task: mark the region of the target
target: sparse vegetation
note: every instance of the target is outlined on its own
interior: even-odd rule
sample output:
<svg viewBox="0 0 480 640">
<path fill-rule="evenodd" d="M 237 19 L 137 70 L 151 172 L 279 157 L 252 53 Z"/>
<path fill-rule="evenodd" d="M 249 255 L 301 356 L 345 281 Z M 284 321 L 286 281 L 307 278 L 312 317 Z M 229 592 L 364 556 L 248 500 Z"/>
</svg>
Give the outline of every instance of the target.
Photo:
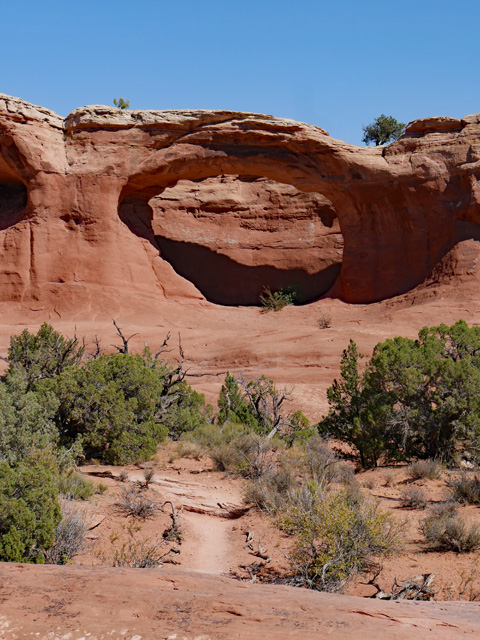
<svg viewBox="0 0 480 640">
<path fill-rule="evenodd" d="M 416 487 L 412 487 L 405 489 L 402 493 L 401 505 L 406 508 L 419 509 L 423 509 L 427 507 L 428 501 L 424 493 L 420 488 Z"/>
<path fill-rule="evenodd" d="M 87 546 L 87 540 L 86 535 L 89 529 L 89 525 L 88 518 L 84 509 L 80 508 L 71 500 L 63 500 L 61 506 L 62 514 L 62 518 L 55 529 L 55 543 L 45 552 L 45 562 L 49 564 L 57 564 L 61 565 L 69 563 L 76 556 L 84 551 Z"/>
<path fill-rule="evenodd" d="M 394 486 L 395 482 L 395 474 L 393 470 L 389 469 L 383 474 L 384 484 L 386 487 L 390 487 Z"/>
<path fill-rule="evenodd" d="M 151 517 L 153 517 L 160 507 L 157 498 L 148 494 L 141 487 L 133 485 L 123 488 L 120 500 L 116 506 L 128 516 L 144 519 Z"/>
<path fill-rule="evenodd" d="M 432 512 L 420 523 L 420 530 L 425 539 L 427 546 L 433 550 L 442 551 L 454 551 L 458 553 L 463 553 L 473 551 L 480 548 L 480 529 L 477 525 L 472 523 L 468 524 L 459 515 L 440 514 Z"/>
<path fill-rule="evenodd" d="M 143 484 L 145 488 L 148 488 L 151 483 L 153 482 L 156 470 L 154 465 L 145 465 L 143 473 L 144 478 L 144 482 Z"/>
<path fill-rule="evenodd" d="M 95 488 L 95 493 L 102 495 L 106 493 L 108 490 L 108 486 L 101 482 L 97 484 Z"/>
<path fill-rule="evenodd" d="M 331 328 L 332 324 L 332 319 L 330 315 L 325 313 L 323 313 L 319 316 L 318 321 L 318 325 L 320 329 L 324 329 Z"/>
<path fill-rule="evenodd" d="M 460 474 L 452 477 L 447 481 L 447 485 L 451 493 L 451 496 L 454 501 L 464 504 L 471 504 L 473 505 L 480 504 L 480 474 L 474 473 L 463 472 Z"/>
<path fill-rule="evenodd" d="M 260 295 L 259 299 L 263 312 L 274 311 L 280 311 L 286 306 L 295 304 L 297 302 L 298 294 L 295 289 L 289 286 L 280 288 L 279 290 L 273 291 L 266 285 Z"/>
<path fill-rule="evenodd" d="M 158 567 L 171 553 L 171 548 L 167 548 L 165 540 L 150 540 L 139 538 L 138 535 L 139 527 L 134 527 L 130 525 L 126 528 L 128 537 L 127 541 L 117 545 L 118 540 L 117 536 L 112 537 L 111 541 L 112 545 L 112 552 L 110 556 L 102 558 L 111 566 L 116 567 L 125 567 L 145 569 Z"/>
<path fill-rule="evenodd" d="M 409 475 L 413 480 L 422 479 L 428 479 L 432 480 L 441 479 L 445 469 L 443 465 L 440 461 L 428 459 L 426 460 L 418 460 L 409 465 L 407 470 Z"/>
</svg>

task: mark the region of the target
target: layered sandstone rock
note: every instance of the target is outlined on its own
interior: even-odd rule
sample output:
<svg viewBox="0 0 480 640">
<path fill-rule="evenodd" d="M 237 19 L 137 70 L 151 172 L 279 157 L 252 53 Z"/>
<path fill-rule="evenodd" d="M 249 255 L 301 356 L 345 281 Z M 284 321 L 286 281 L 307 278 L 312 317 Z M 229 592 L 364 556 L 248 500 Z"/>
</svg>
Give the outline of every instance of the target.
<svg viewBox="0 0 480 640">
<path fill-rule="evenodd" d="M 480 114 L 456 118 L 432 118 L 411 122 L 403 138 L 387 147 L 361 148 L 332 139 L 320 128 L 263 115 L 220 111 L 126 111 L 97 105 L 78 109 L 64 120 L 50 111 L 1 94 L 0 103 L 0 301 L 56 308 L 72 315 L 79 305 L 93 314 L 107 304 L 110 313 L 126 304 L 154 310 L 165 298 L 206 300 L 227 305 L 255 304 L 262 286 L 298 285 L 307 303 L 329 293 L 349 302 L 372 302 L 404 293 L 431 277 L 441 264 L 462 264 L 462 273 L 474 274 L 480 236 Z"/>
<path fill-rule="evenodd" d="M 264 284 L 274 289 L 288 286 L 297 287 L 301 301 L 308 302 L 331 288 L 339 274 L 342 260 L 343 240 L 338 220 L 330 202 L 318 193 L 304 193 L 291 186 L 263 178 L 229 175 L 195 182 L 183 180 L 150 200 L 152 211 L 152 226 L 161 255 L 171 263 L 177 273 L 194 283 L 207 298 L 221 304 L 257 305 Z"/>
</svg>

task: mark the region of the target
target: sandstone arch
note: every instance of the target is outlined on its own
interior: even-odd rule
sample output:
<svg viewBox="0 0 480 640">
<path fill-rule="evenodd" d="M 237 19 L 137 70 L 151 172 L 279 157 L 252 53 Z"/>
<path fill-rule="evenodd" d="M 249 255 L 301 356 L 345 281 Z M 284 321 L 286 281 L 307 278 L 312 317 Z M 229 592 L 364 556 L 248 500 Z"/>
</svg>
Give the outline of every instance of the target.
<svg viewBox="0 0 480 640">
<path fill-rule="evenodd" d="M 222 175 L 253 176 L 292 186 L 305 194 L 319 194 L 337 216 L 344 243 L 340 277 L 330 293 L 348 302 L 367 303 L 395 296 L 418 286 L 468 241 L 470 256 L 462 268 L 465 273 L 475 272 L 480 220 L 480 114 L 461 119 L 437 118 L 411 122 L 404 137 L 386 148 L 360 148 L 332 139 L 321 128 L 261 115 L 219 111 L 149 112 L 124 111 L 98 106 L 79 108 L 64 120 L 46 109 L 0 94 L 0 178 L 3 219 L 1 232 L 0 299 L 47 300 L 63 291 L 62 301 L 84 299 L 90 304 L 101 298 L 121 304 L 120 291 L 134 299 L 151 301 L 171 295 L 198 297 L 198 292 L 186 283 L 168 288 L 166 281 L 175 279 L 171 266 L 159 257 L 159 240 L 165 244 L 172 239 L 159 232 L 151 217 L 151 231 L 135 232 L 148 210 L 124 225 L 126 204 L 135 201 L 141 213 L 153 197 L 185 180 L 203 181 Z M 190 240 L 194 247 L 175 247 L 181 262 L 186 252 L 212 248 Z M 290 267 L 279 260 L 274 264 L 243 264 L 250 267 L 269 266 L 288 272 Z M 320 262 L 303 269 L 309 277 L 326 269 Z M 324 284 L 312 291 L 311 299 L 316 299 Z M 228 258 L 242 264 L 233 253 Z"/>
</svg>

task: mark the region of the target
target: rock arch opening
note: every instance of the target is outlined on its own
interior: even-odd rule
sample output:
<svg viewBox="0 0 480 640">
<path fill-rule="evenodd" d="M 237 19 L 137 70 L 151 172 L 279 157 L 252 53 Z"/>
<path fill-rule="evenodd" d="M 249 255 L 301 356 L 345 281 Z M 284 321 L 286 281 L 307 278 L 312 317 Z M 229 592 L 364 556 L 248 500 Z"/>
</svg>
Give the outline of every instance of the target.
<svg viewBox="0 0 480 640">
<path fill-rule="evenodd" d="M 343 251 L 343 240 L 334 206 L 328 198 L 316 192 L 305 193 L 292 186 L 263 177 L 227 174 L 198 180 L 180 180 L 172 187 L 154 189 L 150 186 L 147 193 L 130 193 L 119 205 L 119 216 L 133 233 L 148 240 L 172 266 L 177 274 L 193 283 L 206 299 L 217 304 L 254 306 L 259 304 L 259 297 L 265 285 L 274 290 L 291 285 L 300 292 L 300 301 L 306 303 L 317 300 L 331 288 L 339 276 Z"/>
</svg>

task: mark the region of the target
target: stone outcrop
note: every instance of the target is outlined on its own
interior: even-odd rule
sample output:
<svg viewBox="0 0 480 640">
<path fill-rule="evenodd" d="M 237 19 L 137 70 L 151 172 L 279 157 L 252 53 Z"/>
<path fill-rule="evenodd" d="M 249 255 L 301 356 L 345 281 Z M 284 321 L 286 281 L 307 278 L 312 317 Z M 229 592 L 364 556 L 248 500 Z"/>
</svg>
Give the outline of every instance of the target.
<svg viewBox="0 0 480 640">
<path fill-rule="evenodd" d="M 462 273 L 474 272 L 480 235 L 480 113 L 459 119 L 442 117 L 413 121 L 402 138 L 388 147 L 361 148 L 333 139 L 318 127 L 264 115 L 218 111 L 126 111 L 100 106 L 78 108 L 64 120 L 52 112 L 0 93 L 0 301 L 70 310 L 113 308 L 135 304 L 140 308 L 152 308 L 165 298 L 206 300 L 227 305 L 255 304 L 262 287 L 299 286 L 307 303 L 327 294 L 349 302 L 368 303 L 405 293 L 430 278 L 443 263 L 462 265 Z"/>
<path fill-rule="evenodd" d="M 2 606 L 0 612 L 0 632 L 5 640 L 18 640 L 34 637 L 55 640 L 81 640 L 85 638 L 106 638 L 130 640 L 224 640 L 228 639 L 257 640 L 261 638 L 316 640 L 325 637 L 335 640 L 411 640 L 453 640 L 477 637 L 480 620 L 478 602 L 388 602 L 276 585 L 249 584 L 220 576 L 189 571 L 181 568 L 166 568 L 146 570 L 122 568 L 8 564 L 0 564 L 2 575 Z"/>
</svg>

